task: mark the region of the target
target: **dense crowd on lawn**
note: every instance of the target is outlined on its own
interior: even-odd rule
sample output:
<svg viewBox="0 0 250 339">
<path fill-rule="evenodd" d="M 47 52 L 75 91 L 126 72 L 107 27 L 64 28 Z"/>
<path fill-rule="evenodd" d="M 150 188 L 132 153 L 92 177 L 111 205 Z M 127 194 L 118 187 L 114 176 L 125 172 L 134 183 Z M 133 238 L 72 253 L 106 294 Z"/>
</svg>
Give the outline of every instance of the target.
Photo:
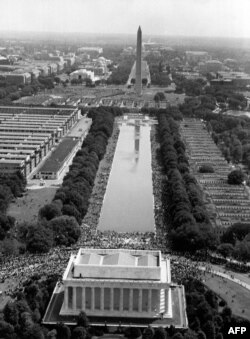
<svg viewBox="0 0 250 339">
<path fill-rule="evenodd" d="M 27 264 L 32 263 L 26 281 L 21 283 L 15 291 L 10 293 L 16 297 L 14 302 L 9 304 L 5 307 L 2 319 L 0 322 L 0 334 L 7 334 L 7 338 L 11 339 L 16 337 L 9 335 L 17 332 L 19 338 L 27 338 L 28 336 L 36 338 L 51 338 L 48 334 L 48 329 L 40 326 L 41 316 L 44 312 L 56 282 L 61 275 L 62 270 L 65 266 L 72 248 L 58 248 L 50 253 L 38 256 L 25 254 L 25 255 L 14 261 L 11 266 L 7 260 L 1 264 L 1 269 L 6 271 L 8 275 L 12 269 L 16 279 L 22 278 L 22 274 L 27 274 Z M 200 338 L 201 332 L 208 336 L 210 332 L 214 333 L 214 337 L 220 333 L 224 333 L 228 322 L 236 324 L 244 324 L 241 320 L 233 318 L 231 311 L 223 300 L 219 300 L 217 296 L 203 285 L 204 274 L 199 269 L 199 262 L 192 262 L 186 258 L 178 256 L 173 256 L 171 263 L 171 271 L 172 281 L 176 283 L 185 285 L 187 304 L 187 312 L 189 323 L 189 328 L 188 332 L 184 332 L 172 328 L 166 329 L 167 333 L 167 338 L 176 338 L 180 339 L 191 338 L 195 339 Z M 59 327 L 66 326 L 61 324 L 56 326 L 55 338 L 60 338 L 62 328 Z M 96 330 L 87 326 L 82 326 L 93 335 Z M 130 333 L 129 329 L 119 328 L 120 333 Z M 79 327 L 79 323 L 77 326 L 67 330 L 69 333 Z M 111 233 L 108 235 L 112 239 L 115 235 Z M 131 332 L 128 338 L 134 339 Z M 211 268 L 206 264 L 207 272 Z M 143 337 L 148 338 L 143 331 Z M 158 339 L 163 339 L 163 333 Z M 137 246 L 140 248 L 138 238 Z M 46 280 L 42 279 L 46 274 Z M 105 332 L 107 329 L 99 329 Z M 40 332 L 39 336 L 34 334 Z M 151 338 L 158 338 L 156 335 Z M 102 247 L 102 243 L 98 244 Z"/>
</svg>

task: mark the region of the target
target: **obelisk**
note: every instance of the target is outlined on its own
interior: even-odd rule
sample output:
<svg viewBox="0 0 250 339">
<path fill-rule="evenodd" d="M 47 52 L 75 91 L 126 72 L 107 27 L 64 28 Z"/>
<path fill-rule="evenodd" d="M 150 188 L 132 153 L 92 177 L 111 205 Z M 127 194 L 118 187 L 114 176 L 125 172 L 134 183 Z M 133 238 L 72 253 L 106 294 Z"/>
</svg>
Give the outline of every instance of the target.
<svg viewBox="0 0 250 339">
<path fill-rule="evenodd" d="M 142 68 L 141 63 L 142 55 L 141 50 L 142 52 L 142 33 L 140 25 L 137 32 L 137 42 L 136 61 L 136 77 L 135 88 L 137 95 L 141 95 L 142 93 Z"/>
</svg>

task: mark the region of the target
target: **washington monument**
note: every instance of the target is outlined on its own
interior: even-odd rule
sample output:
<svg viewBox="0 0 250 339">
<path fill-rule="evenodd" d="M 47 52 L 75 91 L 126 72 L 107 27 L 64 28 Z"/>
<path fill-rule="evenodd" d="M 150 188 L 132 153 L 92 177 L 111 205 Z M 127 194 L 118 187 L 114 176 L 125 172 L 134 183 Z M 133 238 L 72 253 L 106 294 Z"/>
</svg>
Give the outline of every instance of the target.
<svg viewBox="0 0 250 339">
<path fill-rule="evenodd" d="M 140 25 L 137 32 L 137 42 L 136 61 L 136 75 L 135 88 L 137 95 L 141 95 L 142 93 L 142 60 L 141 62 L 142 55 L 141 50 L 142 52 L 142 33 Z"/>
</svg>

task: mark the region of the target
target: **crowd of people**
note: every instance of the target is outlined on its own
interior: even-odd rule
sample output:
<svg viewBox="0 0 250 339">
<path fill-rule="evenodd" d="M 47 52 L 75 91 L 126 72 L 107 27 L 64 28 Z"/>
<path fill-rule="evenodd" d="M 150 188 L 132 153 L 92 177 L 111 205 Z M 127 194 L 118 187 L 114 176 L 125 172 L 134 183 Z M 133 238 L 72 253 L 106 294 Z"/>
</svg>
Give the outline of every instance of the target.
<svg viewBox="0 0 250 339">
<path fill-rule="evenodd" d="M 30 254 L 26 253 L 18 256 L 12 256 L 0 258 L 0 287 L 6 281 L 5 294 L 11 294 L 17 289 L 22 288 L 23 282 L 31 277 L 35 274 L 45 277 L 54 274 L 62 275 L 65 269 L 71 253 L 75 255 L 80 247 L 91 248 L 113 248 L 149 250 L 160 250 L 167 255 L 166 232 L 163 221 L 161 196 L 162 192 L 161 186 L 162 180 L 162 176 L 160 166 L 156 159 L 158 146 L 155 140 L 155 132 L 153 127 L 151 133 L 151 142 L 153 177 L 154 206 L 155 218 L 155 226 L 156 232 L 148 232 L 144 233 L 134 232 L 118 233 L 114 231 L 108 231 L 100 232 L 97 227 L 103 200 L 115 150 L 116 144 L 119 134 L 119 130 L 116 126 L 112 137 L 108 145 L 104 161 L 102 162 L 97 174 L 96 181 L 91 197 L 88 211 L 81 226 L 81 235 L 77 243 L 69 248 L 63 247 L 52 248 L 48 254 Z M 171 256 L 171 262 L 172 282 L 181 283 L 190 276 L 202 279 L 202 274 L 199 268 L 200 263 L 192 261 L 194 258 Z M 197 260 L 205 260 L 202 257 Z"/>
<path fill-rule="evenodd" d="M 114 155 L 117 142 L 119 135 L 119 130 L 117 125 L 115 123 L 113 134 L 108 143 L 104 159 L 100 164 L 96 175 L 95 184 L 89 202 L 88 210 L 83 220 L 83 224 L 88 225 L 91 229 L 95 231 L 97 227 L 98 222 L 101 211 L 103 199 L 105 194 L 110 172 L 112 165 Z M 82 241 L 81 237 L 85 238 L 84 231 L 81 234 L 80 242 Z"/>
<path fill-rule="evenodd" d="M 162 226 L 161 203 L 161 172 L 156 160 L 156 152 L 157 146 L 155 142 L 155 135 L 154 130 L 151 134 L 152 144 L 153 187 L 154 192 L 156 233 L 152 232 L 141 233 L 135 232 L 118 233 L 114 231 L 106 231 L 102 232 L 97 230 L 98 222 L 111 168 L 119 133 L 118 126 L 115 126 L 113 134 L 107 147 L 107 151 L 104 159 L 99 168 L 90 201 L 88 211 L 81 226 L 81 235 L 77 243 L 69 248 L 53 248 L 48 254 L 38 255 L 30 254 L 26 253 L 17 257 L 12 256 L 3 258 L 0 265 L 1 270 L 0 275 L 0 282 L 7 282 L 7 288 L 5 293 L 11 294 L 14 289 L 20 288 L 25 280 L 36 274 L 47 276 L 47 275 L 54 274 L 62 275 L 70 256 L 70 253 L 76 253 L 79 247 L 106 248 L 140 249 L 143 250 L 148 249 L 152 250 L 156 249 L 164 251 L 166 247 L 165 241 L 166 237 Z"/>
</svg>

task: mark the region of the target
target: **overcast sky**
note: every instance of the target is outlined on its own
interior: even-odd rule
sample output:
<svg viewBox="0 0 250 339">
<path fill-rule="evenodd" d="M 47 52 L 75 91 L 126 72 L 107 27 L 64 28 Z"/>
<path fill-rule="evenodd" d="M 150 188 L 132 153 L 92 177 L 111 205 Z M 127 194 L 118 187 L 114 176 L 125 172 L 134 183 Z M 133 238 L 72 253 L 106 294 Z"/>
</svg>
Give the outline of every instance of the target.
<svg viewBox="0 0 250 339">
<path fill-rule="evenodd" d="M 1 15 L 0 22 L 0 30 L 25 31 L 77 32 L 90 33 L 135 33 L 140 23 L 144 34 L 163 35 L 206 36 L 237 37 L 250 37 L 250 0 L 0 0 Z"/>
</svg>

